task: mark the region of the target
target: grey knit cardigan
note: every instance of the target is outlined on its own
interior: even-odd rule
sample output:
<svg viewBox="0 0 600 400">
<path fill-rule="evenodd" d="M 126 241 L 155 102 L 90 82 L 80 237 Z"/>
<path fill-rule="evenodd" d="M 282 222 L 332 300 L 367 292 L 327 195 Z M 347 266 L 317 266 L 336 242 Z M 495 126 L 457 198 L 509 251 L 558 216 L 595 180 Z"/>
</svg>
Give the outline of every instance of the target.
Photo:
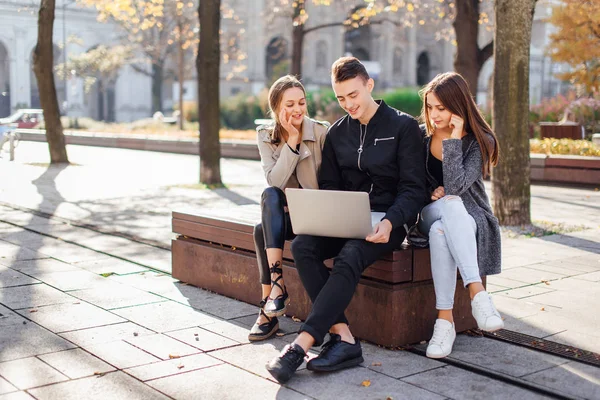
<svg viewBox="0 0 600 400">
<path fill-rule="evenodd" d="M 499 274 L 501 270 L 501 234 L 498 220 L 494 215 L 484 187 L 482 176 L 482 157 L 480 147 L 473 133 L 469 133 L 461 139 L 447 139 L 442 142 L 443 150 L 443 179 L 445 194 L 459 196 L 462 200 L 468 213 L 472 216 L 476 223 L 477 229 L 477 248 L 480 276 Z M 432 175 L 427 169 L 427 181 L 429 193 L 440 186 Z M 431 136 L 424 136 L 426 166 L 429 160 Z"/>
</svg>

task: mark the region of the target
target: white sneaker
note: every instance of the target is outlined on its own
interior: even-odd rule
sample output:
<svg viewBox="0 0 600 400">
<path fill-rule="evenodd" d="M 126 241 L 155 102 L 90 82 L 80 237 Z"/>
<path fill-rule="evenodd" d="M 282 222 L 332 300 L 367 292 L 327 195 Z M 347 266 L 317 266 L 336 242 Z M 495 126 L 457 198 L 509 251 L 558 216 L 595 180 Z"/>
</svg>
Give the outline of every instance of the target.
<svg viewBox="0 0 600 400">
<path fill-rule="evenodd" d="M 451 353 L 453 344 L 456 337 L 455 325 L 444 319 L 437 319 L 434 328 L 433 336 L 429 342 L 426 353 L 426 356 L 430 358 L 442 358 L 447 356 Z"/>
<path fill-rule="evenodd" d="M 477 322 L 479 329 L 490 332 L 493 332 L 498 330 L 504 328 L 504 323 L 499 313 L 496 309 L 490 295 L 485 291 L 477 293 L 471 302 L 473 316 Z"/>
</svg>

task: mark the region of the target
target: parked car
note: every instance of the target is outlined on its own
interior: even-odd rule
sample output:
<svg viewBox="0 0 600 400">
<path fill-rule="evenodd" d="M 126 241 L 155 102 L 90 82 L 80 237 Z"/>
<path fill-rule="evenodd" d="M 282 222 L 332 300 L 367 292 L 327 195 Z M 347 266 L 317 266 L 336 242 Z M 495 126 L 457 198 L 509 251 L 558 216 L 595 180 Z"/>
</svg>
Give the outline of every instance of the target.
<svg viewBox="0 0 600 400">
<path fill-rule="evenodd" d="M 36 127 L 39 123 L 43 121 L 43 109 L 19 109 L 13 114 L 5 118 L 0 118 L 0 127 L 5 126 L 10 126 L 18 128 L 22 128 L 27 129 Z"/>
</svg>

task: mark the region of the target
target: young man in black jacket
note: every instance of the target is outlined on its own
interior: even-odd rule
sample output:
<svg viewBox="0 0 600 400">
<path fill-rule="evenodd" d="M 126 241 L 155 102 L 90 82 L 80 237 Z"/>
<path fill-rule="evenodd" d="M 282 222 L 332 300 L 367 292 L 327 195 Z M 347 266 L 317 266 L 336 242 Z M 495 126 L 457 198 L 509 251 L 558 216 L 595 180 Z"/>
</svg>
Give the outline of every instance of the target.
<svg viewBox="0 0 600 400">
<path fill-rule="evenodd" d="M 382 101 L 375 101 L 371 95 L 374 84 L 362 63 L 354 57 L 345 57 L 337 60 L 332 67 L 332 85 L 340 105 L 348 114 L 337 121 L 330 127 L 324 146 L 319 179 L 319 189 L 369 192 L 371 211 L 385 212 L 385 216 L 374 228 L 373 232 L 362 240 L 299 235 L 292 243 L 292 251 L 297 269 L 303 284 L 313 303 L 312 309 L 297 338 L 266 366 L 269 371 L 280 383 L 286 382 L 301 364 L 308 350 L 314 345 L 320 345 L 329 331 L 330 338 L 319 355 L 307 364 L 308 370 L 324 372 L 355 366 L 363 362 L 361 346 L 351 333 L 344 312 L 351 300 L 363 271 L 383 255 L 399 248 L 406 235 L 406 228 L 415 222 L 417 214 L 427 201 L 422 135 L 416 120 L 410 116 L 388 106 Z M 334 257 L 334 265 L 330 275 L 322 261 Z"/>
</svg>

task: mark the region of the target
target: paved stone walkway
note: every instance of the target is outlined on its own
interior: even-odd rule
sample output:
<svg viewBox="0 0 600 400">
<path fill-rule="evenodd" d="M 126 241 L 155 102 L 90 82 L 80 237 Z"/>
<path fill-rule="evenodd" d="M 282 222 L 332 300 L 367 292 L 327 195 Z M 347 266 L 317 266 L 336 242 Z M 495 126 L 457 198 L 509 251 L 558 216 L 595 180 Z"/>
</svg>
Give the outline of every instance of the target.
<svg viewBox="0 0 600 400">
<path fill-rule="evenodd" d="M 561 393 L 567 398 L 600 398 L 600 368 L 482 337 L 459 334 L 450 360 L 455 364 L 431 360 L 406 351 L 393 351 L 364 343 L 365 362 L 361 367 L 332 374 L 317 375 L 303 369 L 283 387 L 272 380 L 263 365 L 293 338 L 299 323 L 283 317 L 279 336 L 264 343 L 250 344 L 245 337 L 257 314 L 256 307 L 180 283 L 170 277 L 170 211 L 257 203 L 265 183 L 258 162 L 224 159 L 221 172 L 228 189 L 200 190 L 193 187 L 198 175 L 198 158 L 191 156 L 114 149 L 68 146 L 72 167 L 49 167 L 46 144 L 21 142 L 15 163 L 0 158 L 0 399 L 144 399 L 165 398 L 188 399 L 297 399 L 311 398 L 402 399 L 549 398 L 514 383 L 519 382 Z M 489 289 L 510 330 L 600 353 L 600 193 L 591 189 L 532 186 L 532 219 L 588 228 L 540 238 L 506 238 L 503 243 L 503 274 L 489 278 Z M 503 381 L 460 367 L 466 365 L 508 378 Z M 109 233 L 140 237 L 141 242 Z M 98 229 L 80 227 L 88 223 Z"/>
</svg>

